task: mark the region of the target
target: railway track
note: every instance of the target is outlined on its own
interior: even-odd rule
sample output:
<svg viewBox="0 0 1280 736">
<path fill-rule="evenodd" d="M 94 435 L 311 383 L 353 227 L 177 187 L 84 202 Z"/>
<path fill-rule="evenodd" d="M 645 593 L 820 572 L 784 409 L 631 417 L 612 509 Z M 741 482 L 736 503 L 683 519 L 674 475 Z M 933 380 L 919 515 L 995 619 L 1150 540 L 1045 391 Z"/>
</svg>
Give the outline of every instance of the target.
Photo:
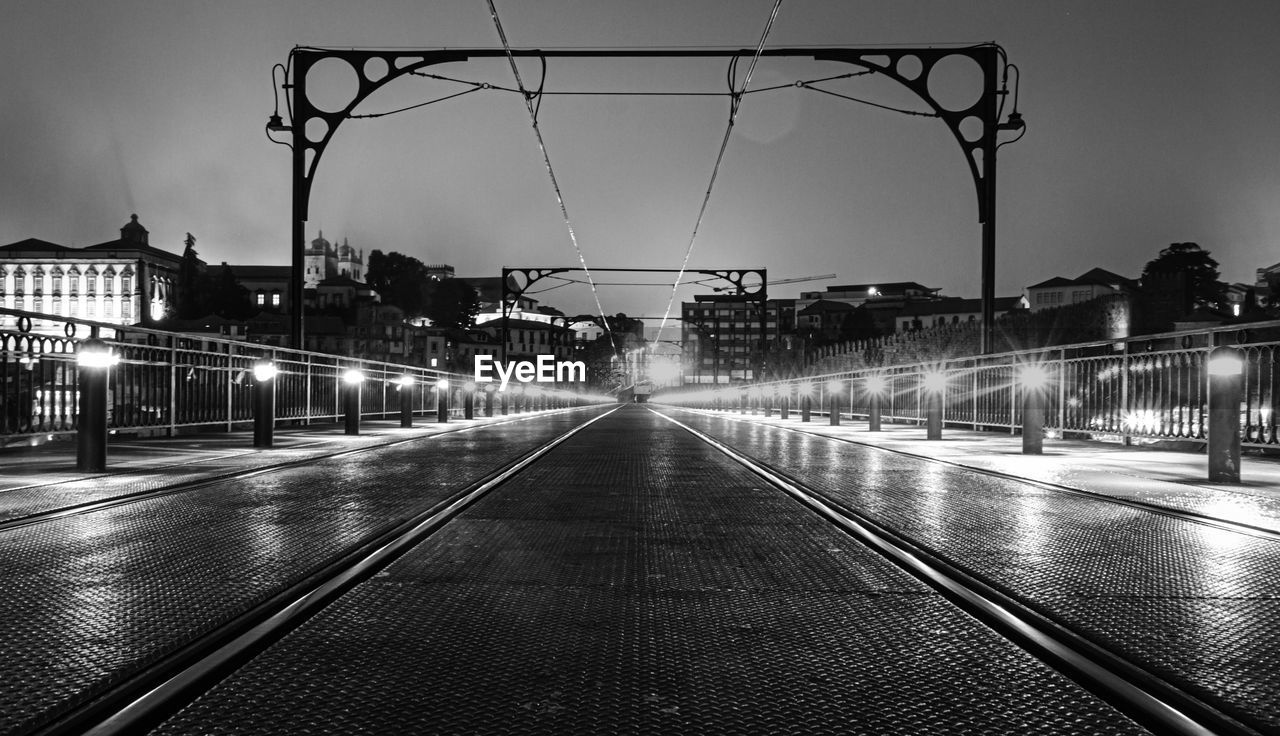
<svg viewBox="0 0 1280 736">
<path fill-rule="evenodd" d="M 1013 642 L 1027 650 L 1156 733 L 1256 735 L 1260 733 L 1195 696 L 1098 645 L 1014 597 L 884 525 L 817 490 L 784 471 L 733 448 L 695 428 L 659 412 L 659 416 L 679 426 L 736 461 L 944 595 L 949 600 Z M 1126 504 L 1204 524 L 1200 515 L 1185 515 L 1145 504 Z M 1245 528 L 1239 531 L 1256 535 L 1259 529 Z"/>
<path fill-rule="evenodd" d="M 1098 645 L 979 576 L 791 474 L 660 412 L 632 407 L 635 414 L 651 414 L 695 437 L 710 453 L 730 459 L 861 545 L 926 585 L 973 618 L 1155 734 L 1262 734 L 1191 693 Z M 329 607 L 494 491 L 525 477 L 549 453 L 613 411 L 575 427 L 354 550 L 307 578 L 169 656 L 39 731 L 43 734 L 131 734 L 157 727 Z M 554 715 L 559 704 L 538 701 L 521 707 Z"/>
<path fill-rule="evenodd" d="M 557 446 L 605 416 L 609 411 L 592 417 L 381 534 L 345 552 L 319 570 L 164 657 L 37 730 L 38 734 L 135 734 L 148 729 L 217 680 L 298 626 L 338 597 L 432 533 L 462 511 Z M 284 469 L 276 466 L 253 473 Z M 391 444 L 419 441 L 420 437 Z M 349 451 L 355 453 L 388 446 Z M 283 467 L 294 467 L 299 463 L 287 463 Z M 328 457 L 348 455 L 346 451 Z"/>
</svg>

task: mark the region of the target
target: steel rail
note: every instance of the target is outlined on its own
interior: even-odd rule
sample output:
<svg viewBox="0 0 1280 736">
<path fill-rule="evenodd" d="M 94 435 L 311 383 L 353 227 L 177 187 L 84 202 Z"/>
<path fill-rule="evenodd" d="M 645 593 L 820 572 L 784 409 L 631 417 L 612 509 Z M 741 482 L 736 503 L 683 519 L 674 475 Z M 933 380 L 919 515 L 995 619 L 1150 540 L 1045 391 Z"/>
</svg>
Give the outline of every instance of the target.
<svg viewBox="0 0 1280 736">
<path fill-rule="evenodd" d="M 947 466 L 1002 479 L 1015 481 L 1045 490 L 1097 500 L 1152 513 L 1191 523 L 1196 523 L 1273 542 L 1280 542 L 1280 531 L 1236 521 L 1211 516 L 1194 511 L 1163 506 L 1148 502 L 1115 497 L 1103 493 L 1052 482 L 1028 478 L 997 470 L 967 465 L 958 461 L 928 456 L 839 436 L 827 435 L 814 430 L 770 424 L 771 427 L 804 435 L 896 454 L 918 460 Z M 734 415 L 711 414 L 717 416 L 741 421 Z"/>
<path fill-rule="evenodd" d="M 0 534 L 36 524 L 45 523 L 68 517 L 105 510 L 140 501 L 174 495 L 229 481 L 249 478 L 268 473 L 291 469 L 321 461 L 350 456 L 441 436 L 523 421 L 548 415 L 541 413 L 502 419 L 470 426 L 461 426 L 434 433 L 396 439 L 387 442 L 291 460 L 189 480 L 161 487 L 125 493 L 114 497 L 79 503 L 29 514 L 0 521 Z M 120 473 L 101 473 L 82 476 L 52 483 L 31 485 L 5 489 L 1 493 L 38 488 L 50 488 L 66 484 L 114 476 Z M 574 410 L 575 408 L 550 410 L 548 414 Z"/>
<path fill-rule="evenodd" d="M 85 734 L 96 736 L 130 735 L 149 729 L 265 649 L 426 538 L 485 495 L 506 482 L 577 433 L 617 410 L 617 406 L 585 421 L 400 524 L 346 552 L 320 570 L 156 662 L 88 703 L 35 732 L 40 735 Z"/>
<path fill-rule="evenodd" d="M 1157 733 L 1190 736 L 1230 735 L 1256 736 L 1260 733 L 1189 693 L 1083 637 L 883 525 L 835 501 L 780 470 L 747 455 L 666 414 L 650 409 L 740 464 L 926 584 L 991 629 L 1119 709 L 1122 713 Z"/>
</svg>

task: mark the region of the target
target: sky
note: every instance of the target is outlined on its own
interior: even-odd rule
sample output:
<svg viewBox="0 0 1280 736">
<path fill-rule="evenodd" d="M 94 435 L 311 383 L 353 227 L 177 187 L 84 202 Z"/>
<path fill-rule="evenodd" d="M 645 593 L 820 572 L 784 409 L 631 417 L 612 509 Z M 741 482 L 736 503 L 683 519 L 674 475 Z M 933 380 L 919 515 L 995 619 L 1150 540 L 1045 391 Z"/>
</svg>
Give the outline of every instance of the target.
<svg viewBox="0 0 1280 736">
<path fill-rule="evenodd" d="M 1028 124 L 1024 138 L 999 150 L 996 296 L 1017 295 L 1029 284 L 1101 267 L 1132 278 L 1169 243 L 1192 241 L 1212 252 L 1226 281 L 1253 282 L 1255 269 L 1280 262 L 1280 6 L 1272 0 L 1193 1 L 951 0 L 847 1 L 783 0 L 767 46 L 916 47 L 997 41 L 1022 75 L 1017 106 Z M 135 212 L 157 246 L 179 253 L 188 231 L 208 263 L 289 264 L 290 151 L 267 140 L 263 127 L 275 104 L 271 71 L 295 46 L 500 48 L 486 0 L 320 1 L 52 0 L 9 4 L 0 36 L 0 244 L 33 237 L 73 246 L 109 241 Z M 679 268 L 691 243 L 693 268 L 767 268 L 770 280 L 836 274 L 838 278 L 773 286 L 770 295 L 787 297 L 837 284 L 916 281 L 951 296 L 979 296 L 980 231 L 974 186 L 960 148 L 941 120 L 897 113 L 793 87 L 745 96 L 695 240 L 692 236 L 730 113 L 726 97 L 547 96 L 538 121 L 583 259 L 604 285 L 632 279 L 607 268 Z M 577 266 L 578 259 L 523 101 L 517 94 L 487 90 L 399 114 L 343 122 L 319 164 L 306 234 L 452 265 L 459 276 L 498 276 L 502 267 Z M 494 1 L 508 38 L 515 48 L 756 47 L 775 0 Z M 546 90 L 725 92 L 725 60 L 552 60 Z M 391 82 L 364 101 L 356 113 L 386 112 L 468 88 L 414 77 Z M 660 316 L 667 309 L 671 286 L 601 285 L 597 293 L 604 312 Z M 853 71 L 853 67 L 796 59 L 762 59 L 754 73 L 752 89 Z M 910 109 L 926 109 L 912 93 L 881 76 L 831 82 L 831 91 Z M 500 58 L 433 67 L 436 73 L 512 87 L 512 69 Z M 537 297 L 571 314 L 598 312 L 588 287 L 570 284 Z M 317 100 L 331 105 L 345 95 L 342 70 L 318 70 L 310 82 Z M 935 94 L 952 100 L 978 93 L 971 74 L 940 76 Z M 525 61 L 520 72 L 530 84 L 541 74 L 536 61 Z M 677 299 L 707 292 L 705 286 L 685 286 Z"/>
</svg>

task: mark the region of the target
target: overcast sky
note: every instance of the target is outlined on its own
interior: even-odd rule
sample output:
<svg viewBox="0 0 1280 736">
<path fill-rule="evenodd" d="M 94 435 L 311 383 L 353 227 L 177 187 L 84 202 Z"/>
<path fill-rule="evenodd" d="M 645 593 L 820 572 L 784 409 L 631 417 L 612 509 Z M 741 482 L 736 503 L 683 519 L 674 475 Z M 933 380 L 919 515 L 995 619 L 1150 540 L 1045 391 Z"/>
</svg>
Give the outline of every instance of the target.
<svg viewBox="0 0 1280 736">
<path fill-rule="evenodd" d="M 1214 253 L 1225 280 L 1253 282 L 1254 269 L 1280 261 L 1280 3 L 1273 0 L 1077 2 L 951 0 L 876 2 L 784 0 L 768 45 L 907 46 L 996 41 L 1022 73 L 1019 107 L 1029 126 L 1024 139 L 1002 149 L 999 162 L 997 293 L 1006 296 L 1054 275 L 1075 276 L 1097 265 L 1136 278 L 1144 263 L 1172 242 L 1193 241 Z M 268 141 L 262 128 L 273 107 L 271 68 L 296 45 L 371 47 L 492 47 L 500 44 L 484 0 L 333 2 L 52 0 L 9 4 L 0 31 L 0 243 L 34 237 L 77 246 L 110 240 L 134 211 L 151 231 L 152 244 L 180 253 L 186 231 L 196 235 L 200 255 L 209 262 L 289 264 L 289 150 Z M 779 297 L 838 283 L 915 280 L 954 296 L 979 296 L 979 235 L 974 188 L 959 147 L 945 125 L 793 88 L 746 96 L 691 259 L 695 267 L 767 267 L 771 279 L 835 273 L 839 279 L 772 288 Z M 459 275 L 497 275 L 502 266 L 575 266 L 577 261 L 520 96 L 488 90 L 390 117 L 344 122 L 320 164 L 307 233 L 455 266 Z M 547 97 L 539 121 L 588 267 L 678 267 L 690 239 L 729 113 L 722 97 Z M 519 47 L 755 46 L 773 0 L 604 2 L 600 0 L 496 1 L 509 41 Z M 724 91 L 725 61 L 551 61 L 547 90 Z M 376 92 L 357 112 L 382 112 L 466 88 L 409 77 Z M 601 287 L 605 311 L 662 314 L 669 288 Z M 810 61 L 765 59 L 753 88 L 853 70 Z M 830 85 L 841 93 L 917 110 L 924 105 L 891 82 L 863 77 Z M 473 61 L 432 71 L 506 85 L 514 81 L 504 61 Z M 541 297 L 568 312 L 596 310 L 584 288 L 568 286 Z M 317 95 L 339 95 L 340 74 L 315 79 Z M 537 64 L 521 65 L 526 81 L 537 77 Z"/>
</svg>

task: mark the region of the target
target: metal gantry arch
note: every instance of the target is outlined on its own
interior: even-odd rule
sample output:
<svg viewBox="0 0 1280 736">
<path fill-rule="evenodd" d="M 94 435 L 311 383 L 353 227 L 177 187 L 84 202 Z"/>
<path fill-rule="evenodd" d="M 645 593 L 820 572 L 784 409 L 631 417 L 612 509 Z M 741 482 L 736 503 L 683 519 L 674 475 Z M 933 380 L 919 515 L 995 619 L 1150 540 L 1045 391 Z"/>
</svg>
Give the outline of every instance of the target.
<svg viewBox="0 0 1280 736">
<path fill-rule="evenodd" d="M 767 339 L 767 307 L 768 303 L 767 272 L 766 268 L 708 269 L 613 268 L 592 268 L 593 272 L 662 273 L 695 274 L 721 280 L 727 284 L 722 290 L 730 292 L 729 296 L 739 296 L 745 302 L 753 302 L 759 321 L 759 344 L 762 352 Z M 509 318 L 516 309 L 522 296 L 538 282 L 547 278 L 556 278 L 559 274 L 586 271 L 581 267 L 503 267 L 501 279 L 501 358 L 505 364 L 508 358 Z M 601 314 L 600 318 L 607 321 L 608 315 Z M 761 373 L 757 367 L 756 376 Z"/>
<path fill-rule="evenodd" d="M 296 348 L 303 347 L 303 287 L 305 232 L 310 196 L 320 159 L 339 127 L 366 98 L 388 83 L 427 67 L 479 58 L 513 57 L 546 59 L 555 58 L 719 58 L 752 57 L 755 49 L 604 49 L 600 50 L 476 49 L 356 49 L 296 47 L 291 51 L 283 85 L 291 118 L 287 126 L 276 113 L 268 124 L 268 130 L 292 133 L 292 275 L 290 293 L 291 335 Z M 991 352 L 994 320 L 996 165 L 997 133 L 1001 130 L 1021 130 L 1022 121 L 1015 111 L 1003 126 L 999 119 L 1008 63 L 1003 49 L 994 42 L 965 47 L 945 48 L 926 47 L 864 48 L 845 47 L 763 49 L 760 56 L 801 58 L 850 64 L 890 78 L 916 94 L 946 124 L 961 147 L 974 182 L 982 233 L 981 279 L 982 323 L 982 352 Z M 982 89 L 975 102 L 960 109 L 951 109 L 941 103 L 929 89 L 929 79 L 942 62 L 959 58 L 975 62 L 981 71 Z M 335 58 L 349 64 L 358 82 L 355 94 L 340 110 L 321 110 L 308 95 L 307 76 L 318 61 Z"/>
</svg>

